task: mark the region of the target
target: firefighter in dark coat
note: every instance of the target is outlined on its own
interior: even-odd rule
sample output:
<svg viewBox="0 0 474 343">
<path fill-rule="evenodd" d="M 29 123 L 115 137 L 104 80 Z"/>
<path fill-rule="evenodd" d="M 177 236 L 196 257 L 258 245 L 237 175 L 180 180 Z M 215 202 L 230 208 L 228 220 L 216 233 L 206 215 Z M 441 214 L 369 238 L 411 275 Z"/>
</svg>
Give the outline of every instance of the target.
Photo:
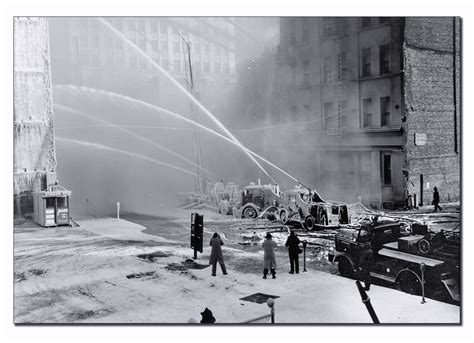
<svg viewBox="0 0 474 343">
<path fill-rule="evenodd" d="M 439 206 L 440 198 L 439 193 L 437 187 L 434 187 L 433 198 L 432 203 L 434 206 L 434 212 L 437 212 L 438 208 L 441 212 L 442 210 L 443 209 Z"/>
<path fill-rule="evenodd" d="M 295 234 L 293 230 L 291 230 L 286 242 L 285 245 L 288 249 L 290 262 L 290 274 L 299 273 L 299 259 L 298 257 L 300 249 L 299 247 L 300 241 L 296 234 Z"/>
<path fill-rule="evenodd" d="M 221 246 L 224 245 L 218 233 L 215 233 L 210 241 L 210 246 L 212 246 L 211 254 L 210 257 L 209 264 L 212 265 L 212 276 L 216 276 L 216 270 L 217 262 L 219 262 L 220 266 L 224 275 L 227 275 L 226 268 L 223 258 L 222 250 Z"/>
</svg>

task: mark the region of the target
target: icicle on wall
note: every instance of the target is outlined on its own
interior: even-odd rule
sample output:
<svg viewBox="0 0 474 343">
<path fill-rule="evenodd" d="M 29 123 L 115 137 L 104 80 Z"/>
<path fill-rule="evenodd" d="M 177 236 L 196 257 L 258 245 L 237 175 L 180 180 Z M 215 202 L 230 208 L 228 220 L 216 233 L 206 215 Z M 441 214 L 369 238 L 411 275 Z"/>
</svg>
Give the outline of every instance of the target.
<svg viewBox="0 0 474 343">
<path fill-rule="evenodd" d="M 48 27 L 47 19 L 43 17 L 14 17 L 14 24 L 14 171 L 14 196 L 22 197 L 23 201 L 14 201 L 22 204 L 15 207 L 15 216 L 20 217 L 32 212 L 31 194 L 44 188 L 55 173 L 56 159 L 54 147 L 53 113 L 50 65 Z"/>
</svg>

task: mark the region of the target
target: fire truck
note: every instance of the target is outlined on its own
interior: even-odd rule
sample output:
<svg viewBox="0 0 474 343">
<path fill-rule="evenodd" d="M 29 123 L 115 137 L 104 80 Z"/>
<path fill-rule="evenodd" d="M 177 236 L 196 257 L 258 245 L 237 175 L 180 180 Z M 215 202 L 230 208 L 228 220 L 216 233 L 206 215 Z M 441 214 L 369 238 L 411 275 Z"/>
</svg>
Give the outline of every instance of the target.
<svg viewBox="0 0 474 343">
<path fill-rule="evenodd" d="M 274 208 L 275 212 L 279 206 L 280 198 L 279 185 L 262 185 L 251 182 L 248 186 L 244 187 L 241 192 L 241 200 L 236 215 L 239 218 L 254 219 L 258 217 L 261 213 L 269 208 Z"/>
<path fill-rule="evenodd" d="M 460 300 L 459 284 L 460 278 L 460 242 L 459 235 L 454 232 L 449 233 L 442 231 L 435 233 L 429 231 L 426 225 L 414 223 L 407 224 L 391 220 L 379 220 L 375 216 L 373 220 L 364 222 L 357 228 L 341 228 L 335 237 L 335 251 L 329 254 L 330 261 L 337 262 L 339 271 L 342 276 L 353 278 L 361 278 L 362 272 L 369 273 L 370 278 L 377 279 L 383 282 L 398 286 L 400 290 L 411 294 L 424 295 L 445 301 L 456 303 Z"/>
</svg>

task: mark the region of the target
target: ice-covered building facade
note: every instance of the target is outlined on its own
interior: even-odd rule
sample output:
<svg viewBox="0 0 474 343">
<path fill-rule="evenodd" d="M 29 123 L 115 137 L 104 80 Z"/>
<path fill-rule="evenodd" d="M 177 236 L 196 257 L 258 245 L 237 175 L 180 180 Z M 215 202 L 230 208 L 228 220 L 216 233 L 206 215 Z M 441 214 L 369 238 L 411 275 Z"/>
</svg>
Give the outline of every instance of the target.
<svg viewBox="0 0 474 343">
<path fill-rule="evenodd" d="M 13 121 L 14 139 L 13 177 L 14 187 L 14 218 L 27 218 L 31 216 L 33 211 L 33 202 L 32 193 L 44 189 L 56 180 L 56 161 L 53 126 L 53 108 L 51 82 L 48 21 L 43 17 L 14 17 L 14 108 Z"/>
</svg>

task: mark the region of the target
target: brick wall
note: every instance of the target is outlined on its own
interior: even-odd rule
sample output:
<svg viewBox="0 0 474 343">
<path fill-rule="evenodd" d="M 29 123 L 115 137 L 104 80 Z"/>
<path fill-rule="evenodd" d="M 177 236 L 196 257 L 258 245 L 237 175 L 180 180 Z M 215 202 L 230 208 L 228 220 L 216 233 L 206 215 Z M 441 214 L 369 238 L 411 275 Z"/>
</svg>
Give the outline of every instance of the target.
<svg viewBox="0 0 474 343">
<path fill-rule="evenodd" d="M 423 174 L 423 196 L 425 205 L 431 203 L 433 186 L 437 186 L 440 192 L 441 201 L 448 201 L 459 200 L 460 194 L 460 115 L 459 78 L 460 74 L 459 53 L 459 39 L 456 45 L 457 56 L 454 64 L 453 34 L 459 35 L 459 21 L 454 34 L 453 27 L 453 18 L 443 17 L 444 18 L 405 18 L 404 65 L 405 161 L 405 169 L 407 173 L 406 187 L 409 194 L 417 194 L 418 202 L 420 198 L 420 175 Z M 423 145 L 415 143 L 415 135 L 426 135 L 426 141 Z M 456 78 L 454 72 L 456 63 Z"/>
</svg>

